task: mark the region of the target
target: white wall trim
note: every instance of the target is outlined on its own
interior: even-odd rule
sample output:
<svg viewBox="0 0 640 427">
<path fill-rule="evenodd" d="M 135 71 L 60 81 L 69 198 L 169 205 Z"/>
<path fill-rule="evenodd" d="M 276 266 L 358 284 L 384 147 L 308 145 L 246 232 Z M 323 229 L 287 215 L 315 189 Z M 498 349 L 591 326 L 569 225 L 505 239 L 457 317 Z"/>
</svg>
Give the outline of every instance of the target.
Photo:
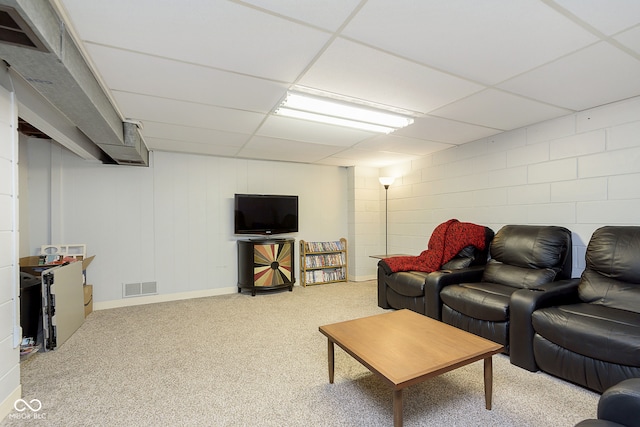
<svg viewBox="0 0 640 427">
<path fill-rule="evenodd" d="M 350 281 L 358 282 L 362 282 L 366 281 L 375 280 L 377 279 L 377 277 L 374 273 L 374 275 L 364 275 L 354 276 L 349 278 Z"/>
<path fill-rule="evenodd" d="M 236 286 L 230 287 L 220 288 L 189 292 L 168 294 L 128 298 L 117 300 L 99 302 L 95 302 L 93 307 L 95 311 L 109 309 L 142 305 L 191 299 L 233 294 L 237 293 L 238 289 Z M 361 282 L 368 281 L 377 279 L 374 274 L 369 276 L 362 276 L 355 278 L 350 278 L 350 281 Z M 300 284 L 295 284 L 294 287 L 300 287 Z"/>
<path fill-rule="evenodd" d="M 0 421 L 2 420 L 10 413 L 14 410 L 14 403 L 22 397 L 22 386 L 18 385 L 8 396 L 4 401 L 0 402 Z"/>
<path fill-rule="evenodd" d="M 150 304 L 164 302 L 168 302 L 188 299 L 208 297 L 221 295 L 225 295 L 237 293 L 238 288 L 234 285 L 233 287 L 229 287 L 178 293 L 155 295 L 140 297 L 136 297 L 117 300 L 98 302 L 94 302 L 94 310 L 101 310 L 124 307 Z"/>
</svg>

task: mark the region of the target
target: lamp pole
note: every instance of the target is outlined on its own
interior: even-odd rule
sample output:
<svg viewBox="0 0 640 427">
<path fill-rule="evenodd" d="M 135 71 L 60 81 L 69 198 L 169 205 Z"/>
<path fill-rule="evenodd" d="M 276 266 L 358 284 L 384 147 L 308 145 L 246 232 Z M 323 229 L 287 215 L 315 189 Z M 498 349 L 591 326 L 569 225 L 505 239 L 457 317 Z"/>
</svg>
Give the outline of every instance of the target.
<svg viewBox="0 0 640 427">
<path fill-rule="evenodd" d="M 388 255 L 388 188 L 393 182 L 395 178 L 391 177 L 379 177 L 380 183 L 384 186 L 385 190 L 385 255 Z"/>
<path fill-rule="evenodd" d="M 384 185 L 385 191 L 385 255 L 388 255 L 388 191 L 389 185 L 387 184 L 388 185 Z"/>
</svg>

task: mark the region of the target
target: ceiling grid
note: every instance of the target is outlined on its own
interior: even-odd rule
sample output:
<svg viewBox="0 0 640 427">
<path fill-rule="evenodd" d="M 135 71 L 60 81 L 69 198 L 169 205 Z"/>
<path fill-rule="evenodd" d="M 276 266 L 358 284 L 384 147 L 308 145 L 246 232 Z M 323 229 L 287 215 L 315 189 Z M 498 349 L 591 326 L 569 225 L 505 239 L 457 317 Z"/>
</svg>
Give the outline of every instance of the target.
<svg viewBox="0 0 640 427">
<path fill-rule="evenodd" d="M 253 0 L 180 1 L 132 0 L 56 0 L 99 78 L 124 116 L 144 123 L 143 135 L 149 149 L 243 158 L 276 160 L 345 166 L 354 165 L 376 167 L 414 159 L 447 148 L 616 101 L 640 95 L 640 2 L 629 0 L 586 2 L 578 0 L 447 0 L 319 0 L 314 2 Z M 418 113 L 412 125 L 386 135 L 274 115 L 289 90 L 299 85 Z"/>
</svg>

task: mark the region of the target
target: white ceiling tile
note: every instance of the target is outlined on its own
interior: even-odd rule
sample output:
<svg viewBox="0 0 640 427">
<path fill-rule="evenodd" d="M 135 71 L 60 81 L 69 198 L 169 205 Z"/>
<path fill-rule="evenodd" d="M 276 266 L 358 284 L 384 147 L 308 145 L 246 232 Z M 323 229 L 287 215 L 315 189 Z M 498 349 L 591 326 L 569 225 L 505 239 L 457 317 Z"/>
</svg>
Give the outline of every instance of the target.
<svg viewBox="0 0 640 427">
<path fill-rule="evenodd" d="M 279 102 L 288 85 L 267 80 L 232 73 L 197 65 L 92 44 L 88 44 L 87 47 L 93 61 L 100 71 L 105 83 L 113 90 L 143 94 L 192 102 L 267 113 Z M 125 63 L 126 72 L 121 72 Z"/>
<path fill-rule="evenodd" d="M 516 1 L 494 0 L 473 1 L 463 0 L 394 0 L 368 0 L 363 8 L 344 30 L 344 34 L 367 43 L 455 74 L 488 84 L 494 84 L 596 41 L 596 37 L 538 0 L 524 0 Z"/>
<path fill-rule="evenodd" d="M 274 16 L 230 1 L 214 1 L 194 0 L 186 2 L 147 0 L 117 0 L 103 1 L 65 0 L 64 3 L 72 18 L 74 26 L 83 40 L 197 64 L 205 65 L 267 78 L 292 82 L 323 47 L 330 37 L 329 33 Z"/>
<path fill-rule="evenodd" d="M 426 139 L 451 144 L 461 144 L 475 140 L 501 132 L 501 130 L 484 127 L 438 117 L 426 116 L 415 119 L 413 124 L 405 128 L 395 131 L 394 135 Z"/>
<path fill-rule="evenodd" d="M 578 111 L 633 96 L 640 95 L 640 60 L 633 57 L 605 42 L 602 42 L 517 77 L 500 85 L 500 88 L 551 104 Z"/>
<path fill-rule="evenodd" d="M 316 144 L 272 138 L 257 136 L 251 139 L 237 154 L 241 157 L 298 162 L 304 162 L 313 163 L 344 149 L 340 147 Z"/>
<path fill-rule="evenodd" d="M 380 151 L 374 151 L 354 149 L 348 149 L 334 155 L 330 159 L 326 159 L 319 163 L 328 164 L 334 164 L 363 166 L 374 167 L 382 167 L 397 163 L 405 162 L 417 159 L 420 156 Z M 336 163 L 328 163 L 331 161 Z"/>
<path fill-rule="evenodd" d="M 165 123 L 149 121 L 145 121 L 142 132 L 145 139 L 154 138 L 162 139 L 166 144 L 170 141 L 194 143 L 206 145 L 214 145 L 219 144 L 223 146 L 236 147 L 236 149 L 246 143 L 250 136 L 245 134 L 226 132 L 210 129 L 202 128 L 198 128 L 191 126 L 182 126 Z"/>
<path fill-rule="evenodd" d="M 173 100 L 123 92 L 115 92 L 114 96 L 125 117 L 143 121 L 163 122 L 178 125 L 210 129 L 216 129 L 221 131 L 252 134 L 266 115 L 262 114 Z"/>
<path fill-rule="evenodd" d="M 301 85 L 346 95 L 365 100 L 418 112 L 427 112 L 475 92 L 482 90 L 483 86 L 464 80 L 344 39 L 336 39 L 299 81 Z"/>
<path fill-rule="evenodd" d="M 451 147 L 453 144 L 446 144 L 434 141 L 403 137 L 393 134 L 388 135 L 381 135 L 357 144 L 353 148 L 361 150 L 380 151 L 422 156 Z"/>
<path fill-rule="evenodd" d="M 339 166 L 343 167 L 358 166 L 368 166 L 366 165 L 355 165 L 356 162 L 352 160 L 333 157 L 327 157 L 317 161 L 316 164 L 324 165 L 329 166 Z"/>
<path fill-rule="evenodd" d="M 640 55 L 640 26 L 639 26 L 625 32 L 621 33 L 614 37 L 615 40 L 621 43 L 626 47 L 633 50 L 637 55 Z"/>
<path fill-rule="evenodd" d="M 370 138 L 377 134 L 354 129 L 313 122 L 304 120 L 272 115 L 268 117 L 261 127 L 257 130 L 256 135 L 284 139 L 320 144 L 340 146 L 350 146 L 365 139 Z"/>
<path fill-rule="evenodd" d="M 555 2 L 579 18 L 607 35 L 611 35 L 640 23 L 640 2 L 636 0 L 555 0 Z"/>
<path fill-rule="evenodd" d="M 505 130 L 509 130 L 557 117 L 568 114 L 570 111 L 554 107 L 496 90 L 490 89 L 449 105 L 431 113 L 441 117 L 454 119 L 482 126 Z"/>
<path fill-rule="evenodd" d="M 317 0 L 311 1 L 289 0 L 242 0 L 241 3 L 251 4 L 258 7 L 295 19 L 314 25 L 334 31 L 338 29 L 353 11 L 360 2 L 360 0 Z"/>
</svg>

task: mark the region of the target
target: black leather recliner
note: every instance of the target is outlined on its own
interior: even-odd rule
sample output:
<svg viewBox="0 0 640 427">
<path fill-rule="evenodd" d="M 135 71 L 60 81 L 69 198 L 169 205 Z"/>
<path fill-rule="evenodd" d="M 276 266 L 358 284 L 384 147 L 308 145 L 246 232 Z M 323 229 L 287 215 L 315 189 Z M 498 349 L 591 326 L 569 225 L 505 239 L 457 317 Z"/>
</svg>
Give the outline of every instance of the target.
<svg viewBox="0 0 640 427">
<path fill-rule="evenodd" d="M 506 225 L 497 232 L 490 246 L 490 258 L 481 277 L 474 282 L 465 282 L 444 287 L 440 293 L 442 301 L 442 321 L 446 323 L 504 345 L 506 354 L 510 353 L 510 343 L 511 297 L 517 290 L 533 288 L 552 282 L 571 277 L 572 261 L 572 245 L 571 232 L 564 227 L 527 225 Z"/>
<path fill-rule="evenodd" d="M 439 294 L 441 289 L 449 283 L 457 283 L 461 281 L 472 280 L 481 276 L 488 257 L 488 249 L 494 235 L 494 231 L 485 226 L 485 250 L 479 250 L 473 246 L 469 246 L 460 251 L 454 258 L 442 266 L 440 270 L 430 273 L 415 271 L 405 271 L 388 274 L 378 265 L 378 306 L 382 308 L 407 309 L 440 320 L 440 311 L 441 303 Z"/>
<path fill-rule="evenodd" d="M 523 351 L 517 358 L 511 357 L 513 363 L 533 371 L 539 369 L 558 377 L 600 392 L 626 379 L 640 376 L 640 226 L 604 226 L 593 233 L 586 251 L 586 267 L 580 278 L 547 290 L 519 292 L 516 298 L 520 313 L 532 312 L 530 321 L 526 321 L 524 316 L 518 327 L 521 331 L 522 342 L 519 348 Z"/>
<path fill-rule="evenodd" d="M 599 399 L 597 411 L 597 420 L 593 419 L 585 420 L 578 423 L 575 427 L 640 427 L 640 378 L 634 378 L 625 380 L 607 389 Z"/>
</svg>

